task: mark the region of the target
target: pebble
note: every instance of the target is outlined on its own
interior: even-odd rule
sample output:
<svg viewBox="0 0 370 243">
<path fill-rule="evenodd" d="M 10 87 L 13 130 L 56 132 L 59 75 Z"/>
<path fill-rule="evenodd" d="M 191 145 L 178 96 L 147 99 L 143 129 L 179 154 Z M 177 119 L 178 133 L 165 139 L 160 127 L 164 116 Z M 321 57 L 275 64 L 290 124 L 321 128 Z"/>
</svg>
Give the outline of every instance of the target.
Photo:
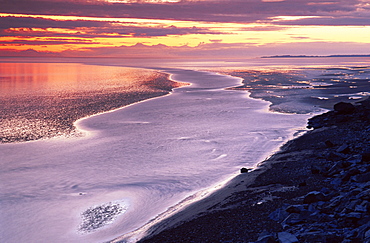
<svg viewBox="0 0 370 243">
<path fill-rule="evenodd" d="M 346 121 L 352 125 L 351 120 L 361 121 L 358 129 L 363 131 L 363 136 L 352 140 L 352 134 L 342 135 L 342 139 L 347 141 L 341 141 L 325 140 L 326 147 L 319 147 L 326 150 L 323 157 L 325 163 L 316 164 L 311 166 L 310 171 L 313 176 L 322 176 L 327 183 L 328 187 L 323 188 L 319 191 L 311 191 L 299 199 L 301 204 L 285 205 L 270 214 L 270 218 L 281 224 L 284 231 L 277 234 L 274 240 L 278 242 L 348 242 L 363 242 L 370 243 L 370 142 L 369 133 L 370 125 L 369 120 L 365 119 L 370 113 L 370 102 L 363 102 L 363 105 L 356 105 L 340 104 L 336 106 L 336 110 L 310 119 L 309 126 L 315 129 L 336 125 Z M 269 232 L 270 236 L 275 234 Z"/>
</svg>

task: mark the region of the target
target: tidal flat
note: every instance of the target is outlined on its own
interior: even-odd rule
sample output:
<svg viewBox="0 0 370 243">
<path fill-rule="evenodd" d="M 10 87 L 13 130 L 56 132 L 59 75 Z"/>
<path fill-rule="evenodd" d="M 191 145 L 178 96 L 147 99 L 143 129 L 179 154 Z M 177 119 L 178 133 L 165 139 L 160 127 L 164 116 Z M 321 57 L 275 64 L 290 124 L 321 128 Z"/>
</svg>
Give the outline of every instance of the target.
<svg viewBox="0 0 370 243">
<path fill-rule="evenodd" d="M 22 142 L 62 136 L 80 136 L 74 125 L 75 121 L 81 118 L 100 113 L 110 111 L 143 100 L 168 94 L 172 89 L 185 85 L 170 80 L 168 74 L 146 69 L 90 65 L 85 65 L 77 63 L 8 63 L 0 65 L 0 89 L 0 101 L 1 105 L 0 114 L 1 122 L 0 143 Z"/>
</svg>

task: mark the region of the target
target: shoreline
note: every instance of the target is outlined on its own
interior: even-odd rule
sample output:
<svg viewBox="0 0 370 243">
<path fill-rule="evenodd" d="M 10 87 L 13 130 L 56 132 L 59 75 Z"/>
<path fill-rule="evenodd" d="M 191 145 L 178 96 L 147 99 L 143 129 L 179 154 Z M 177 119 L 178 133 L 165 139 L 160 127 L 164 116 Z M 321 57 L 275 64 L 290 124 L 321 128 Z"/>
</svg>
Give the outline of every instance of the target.
<svg viewBox="0 0 370 243">
<path fill-rule="evenodd" d="M 80 133 L 74 124 L 79 120 L 88 117 L 122 108 L 135 103 L 157 97 L 168 95 L 174 89 L 188 84 L 175 81 L 171 79 L 168 73 L 153 69 L 141 68 L 153 72 L 151 80 L 145 80 L 140 84 L 145 88 L 142 90 L 127 90 L 120 88 L 116 88 L 105 90 L 97 90 L 93 92 L 86 91 L 44 95 L 35 95 L 30 97 L 22 96 L 17 96 L 3 99 L 5 108 L 2 116 L 4 128 L 0 134 L 0 144 L 15 143 L 41 140 L 64 136 L 80 136 Z M 35 111 L 34 107 L 38 107 Z"/>
<path fill-rule="evenodd" d="M 168 91 L 162 94 L 151 96 L 150 94 L 147 98 L 143 97 L 143 98 L 136 101 L 134 100 L 129 101 L 127 104 L 113 109 L 96 113 L 82 117 L 78 119 L 73 122 L 73 125 L 78 132 L 84 134 L 93 133 L 97 131 L 93 130 L 90 131 L 78 123 L 80 123 L 84 120 L 96 116 L 102 115 L 102 114 L 114 112 L 125 108 L 139 103 L 142 102 L 149 101 L 149 100 L 163 97 L 167 95 L 171 95 L 172 93 L 175 89 L 191 85 L 193 84 L 189 83 L 177 81 L 171 78 L 173 74 L 170 74 L 172 73 L 161 70 L 158 73 L 167 75 L 167 80 L 174 83 L 174 85 L 167 88 L 171 88 Z M 158 70 L 154 69 L 152 69 L 156 71 Z"/>
<path fill-rule="evenodd" d="M 230 147 L 234 152 L 229 152 L 229 147 L 230 143 L 225 143 L 221 147 L 219 141 L 232 141 L 235 145 L 239 146 L 242 142 L 235 142 L 240 133 L 244 134 L 242 130 L 245 126 L 237 120 L 243 118 L 243 122 L 250 118 L 249 112 L 240 117 L 238 111 L 239 107 L 247 107 L 252 111 L 256 111 L 256 117 L 265 116 L 264 114 L 268 104 L 262 101 L 243 99 L 246 102 L 241 102 L 241 98 L 245 96 L 246 92 L 228 91 L 224 92 L 225 81 L 227 87 L 241 83 L 239 78 L 225 77 L 209 73 L 201 72 L 174 70 L 175 74 L 174 78 L 181 81 L 188 80 L 194 80 L 195 84 L 191 87 L 183 87 L 182 90 L 176 90 L 172 95 L 168 95 L 160 99 L 153 99 L 152 102 L 140 102 L 138 110 L 133 106 L 121 111 L 110 114 L 102 114 L 101 116 L 93 117 L 89 122 L 81 124 L 96 128 L 105 128 L 110 124 L 114 123 L 119 125 L 105 131 L 82 140 L 80 138 L 69 140 L 71 143 L 64 139 L 60 140 L 56 139 L 53 141 L 48 140 L 26 144 L 21 143 L 8 146 L 4 145 L 3 149 L 10 148 L 9 152 L 15 151 L 20 152 L 19 156 L 13 156 L 17 153 L 10 153 L 5 157 L 5 161 L 20 161 L 31 164 L 49 164 L 62 165 L 62 170 L 55 166 L 51 168 L 58 174 L 52 178 L 45 178 L 45 180 L 39 180 L 40 188 L 45 184 L 58 185 L 60 181 L 67 181 L 71 184 L 56 191 L 41 190 L 40 196 L 48 196 L 52 193 L 58 193 L 62 192 L 73 193 L 72 195 L 75 200 L 69 202 L 65 206 L 66 201 L 60 202 L 57 211 L 63 212 L 66 209 L 71 207 L 75 204 L 83 211 L 92 204 L 93 199 L 100 202 L 95 205 L 106 205 L 107 201 L 114 201 L 116 196 L 121 197 L 131 190 L 131 185 L 140 184 L 144 180 L 143 193 L 137 196 L 143 200 L 137 201 L 136 207 L 130 213 L 129 209 L 123 216 L 128 218 L 120 218 L 122 224 L 114 224 L 93 234 L 84 236 L 74 235 L 69 235 L 70 242 L 81 242 L 82 237 L 89 242 L 93 242 L 101 240 L 109 240 L 122 234 L 108 233 L 112 231 L 119 232 L 118 228 L 125 227 L 129 228 L 134 224 L 139 221 L 130 214 L 138 210 L 139 215 L 145 217 L 148 215 L 148 220 L 175 204 L 189 194 L 189 189 L 195 188 L 195 191 L 200 188 L 213 184 L 229 176 L 223 177 L 225 170 L 213 169 L 213 173 L 209 173 L 210 168 L 206 168 L 209 163 L 204 163 L 204 161 L 212 162 L 217 159 L 222 155 L 229 153 L 228 158 L 239 159 L 235 156 L 241 149 L 234 150 L 234 147 Z M 190 146 L 181 155 L 188 153 L 197 157 L 190 161 L 189 165 L 192 169 L 182 178 L 175 177 L 172 173 L 161 173 L 171 180 L 164 179 L 163 175 L 157 179 L 164 180 L 165 184 L 161 182 L 156 184 L 151 182 L 156 180 L 156 176 L 152 176 L 146 172 L 132 176 L 131 173 L 124 174 L 129 170 L 122 169 L 119 174 L 117 170 L 112 170 L 112 165 L 117 165 L 112 158 L 117 158 L 118 161 L 126 161 L 135 163 L 136 159 L 122 159 L 126 153 L 126 148 L 131 148 L 130 146 L 152 149 L 156 147 L 150 145 L 141 146 L 147 143 L 147 138 L 134 144 L 131 143 L 132 139 L 127 139 L 128 133 L 123 130 L 118 131 L 122 136 L 118 137 L 122 143 L 116 140 L 117 129 L 121 127 L 127 129 L 131 129 L 134 125 L 140 132 L 136 134 L 160 134 L 162 126 L 156 126 L 148 132 L 147 126 L 137 122 L 162 123 L 162 121 L 170 121 L 170 126 L 165 126 L 167 132 L 171 132 L 170 128 L 172 127 L 175 133 L 167 138 L 160 137 L 159 143 L 150 143 L 153 144 L 167 144 L 167 141 L 174 141 L 176 146 L 183 148 L 184 144 Z M 232 114 L 238 115 L 231 117 L 235 124 L 229 128 L 236 133 L 236 136 L 230 136 L 223 138 L 227 140 L 219 140 L 219 135 L 224 133 L 217 130 L 217 125 L 230 124 L 230 115 L 222 111 L 229 107 L 236 110 Z M 211 123 L 216 125 L 215 133 L 198 133 L 210 129 L 210 119 L 201 119 L 197 116 L 185 116 L 196 108 L 200 111 L 206 111 L 204 116 L 212 118 L 216 115 L 220 118 L 222 123 Z M 114 193 L 98 198 L 105 191 L 113 191 L 109 189 L 101 191 L 94 188 L 112 184 L 117 185 L 121 188 L 117 191 L 121 196 Z M 206 186 L 200 186 L 194 182 L 191 172 L 204 173 L 203 177 L 194 174 L 194 178 L 213 180 L 214 183 L 202 184 Z M 256 152 L 257 154 L 260 149 L 270 147 L 277 143 L 281 144 L 280 139 L 263 142 L 266 140 L 256 141 L 256 143 L 261 145 Z M 167 163 L 163 162 L 163 153 L 150 150 L 149 155 L 153 158 L 153 154 L 158 156 L 158 168 L 163 165 L 163 168 L 168 168 Z M 279 121 L 286 124 L 288 130 L 291 126 L 290 116 L 282 115 L 271 115 L 271 117 L 280 117 Z M 35 237 L 39 239 L 54 238 L 48 234 L 51 231 L 43 233 L 42 237 L 37 233 L 28 232 L 30 238 Z M 73 167 L 72 173 L 77 173 L 81 168 L 81 172 L 76 176 L 64 173 L 64 165 Z M 177 121 L 166 119 L 168 117 L 157 117 L 156 114 L 173 114 L 178 117 Z M 14 225 L 8 226 L 8 232 L 16 232 L 20 226 Z M 15 180 L 22 175 L 22 170 L 9 175 Z M 198 154 L 199 149 L 203 150 L 203 145 L 210 153 L 199 153 L 204 155 L 201 160 Z M 232 172 L 227 174 L 234 174 L 239 166 L 237 165 L 225 169 Z M 266 136 L 271 136 L 279 139 L 273 127 L 271 132 L 266 133 Z M 173 171 L 183 173 L 185 171 L 178 165 L 174 165 Z M 162 188 L 169 188 L 168 199 L 163 197 Z M 40 205 L 36 200 L 28 212 L 32 213 L 32 208 L 38 208 Z M 184 121 L 183 116 L 190 118 L 190 122 L 198 125 L 189 127 L 189 120 Z M 56 226 L 69 228 L 70 224 L 57 223 Z M 145 182 L 150 182 L 150 187 L 154 189 L 147 191 Z M 13 237 L 7 236 L 8 239 L 21 239 L 16 233 Z M 183 105 L 185 100 L 192 108 L 187 109 Z M 102 174 L 107 175 L 102 178 L 89 175 Z M 224 101 L 220 105 L 219 99 L 207 99 L 214 96 Z M 142 171 L 139 164 L 133 171 Z M 15 191 L 23 191 L 22 187 L 18 189 L 15 183 Z M 198 168 L 202 160 L 204 165 L 202 169 Z M 32 188 L 27 188 L 30 194 L 34 194 Z M 25 228 L 28 229 L 36 228 L 39 226 L 36 225 Z M 193 134 L 196 139 L 186 139 Z M 30 172 L 37 174 L 39 170 L 36 169 Z M 216 107 L 210 112 L 208 112 L 209 107 Z M 154 201 L 158 202 L 157 205 L 150 205 Z M 284 138 L 287 131 L 280 134 Z M 154 135 L 152 142 L 158 141 Z M 45 175 L 49 175 L 49 169 L 47 168 Z M 246 136 L 240 136 L 240 139 L 245 140 Z M 303 119 L 297 121 L 301 126 Z M 29 217 L 28 221 L 32 222 L 33 217 Z M 216 153 L 212 153 L 212 149 L 216 148 Z M 118 151 L 119 153 L 112 154 L 111 151 Z M 261 127 L 262 134 L 266 129 Z M 18 214 L 10 210 L 14 216 Z M 39 154 L 45 154 L 45 156 L 36 156 Z M 102 140 L 101 138 L 106 136 L 109 137 Z M 149 157 L 145 161 L 153 160 Z M 81 191 L 83 194 L 74 194 Z M 50 151 L 50 147 L 52 147 L 54 152 Z M 188 182 L 184 182 L 183 178 L 188 180 Z M 147 220 L 142 220 L 144 225 Z M 97 161 L 97 163 L 91 163 L 91 161 Z M 17 165 L 11 166 L 8 167 L 14 168 Z M 146 201 L 146 195 L 150 195 Z M 52 228 L 53 224 L 47 224 Z M 186 170 L 190 167 L 184 166 Z M 214 95 L 218 92 L 221 95 Z M 199 97 L 194 100 L 194 96 Z M 232 102 L 232 106 L 227 102 Z M 222 109 L 217 106 L 222 105 Z M 106 117 L 111 117 L 108 121 Z M 84 144 L 79 142 L 84 140 Z M 78 199 L 73 196 L 78 195 Z M 49 200 L 44 202 L 49 204 Z M 164 170 L 157 169 L 159 172 Z M 224 129 L 225 125 L 220 127 Z M 81 199 L 86 201 L 82 203 Z M 64 218 L 68 221 L 70 218 Z M 134 193 L 139 190 L 135 189 Z M 207 106 L 203 105 L 207 102 Z M 273 121 L 272 125 L 276 125 Z M 91 125 L 95 123 L 97 126 Z M 255 137 L 254 133 L 251 137 Z M 150 142 L 151 136 L 148 138 Z M 89 146 L 89 150 L 85 149 Z M 177 151 L 176 147 L 173 151 Z M 27 157 L 31 157 L 30 161 Z M 221 163 L 217 163 L 221 167 Z M 156 213 L 151 214 L 151 211 Z M 58 180 L 54 182 L 55 178 Z M 179 189 L 176 188 L 180 185 Z"/>
<path fill-rule="evenodd" d="M 327 112 L 309 119 L 309 126 L 314 128 L 305 134 L 286 143 L 279 152 L 260 164 L 258 168 L 248 173 L 243 173 L 235 177 L 224 187 L 206 198 L 187 207 L 180 212 L 149 229 L 147 236 L 138 241 L 142 243 L 149 242 L 276 242 L 284 235 L 303 242 L 339 240 L 367 240 L 370 227 L 369 220 L 370 207 L 365 198 L 370 187 L 369 180 L 369 165 L 370 109 L 369 99 L 356 105 L 356 110 L 347 114 L 337 110 Z M 336 202 L 344 212 L 337 212 L 331 205 Z M 351 200 L 344 200 L 342 195 L 347 195 Z M 356 195 L 350 195 L 352 190 L 357 190 Z M 316 198 L 311 195 L 319 195 L 323 198 Z M 354 206 L 349 204 L 354 202 L 358 203 Z M 329 228 L 329 222 L 334 222 Z"/>
<path fill-rule="evenodd" d="M 230 187 L 230 185 L 239 184 L 239 176 L 237 172 L 232 174 L 225 180 L 206 188 L 196 192 L 194 194 L 190 195 L 164 211 L 150 220 L 146 224 L 135 230 L 118 237 L 108 242 L 117 243 L 135 242 L 141 242 L 141 239 L 137 241 L 137 238 L 141 238 L 146 229 L 152 230 L 152 226 L 155 232 L 151 233 L 156 234 L 157 230 L 160 231 L 172 225 L 176 225 L 180 223 L 184 220 L 188 220 L 189 215 L 183 215 L 182 210 L 186 210 L 195 207 L 195 211 L 199 212 L 203 212 L 208 205 L 214 203 L 213 199 L 209 199 L 220 193 L 222 197 L 224 187 Z M 250 177 L 247 179 L 251 183 L 255 181 L 262 169 L 258 164 L 254 164 L 253 173 L 249 173 Z M 261 109 L 261 112 L 266 113 L 281 113 L 279 114 L 289 115 L 289 113 L 282 113 L 269 110 L 269 106 L 273 104 L 271 101 L 263 100 L 267 103 L 266 108 Z M 301 135 L 296 135 L 306 131 L 296 128 L 293 132 L 286 141 L 287 142 Z M 278 151 L 281 146 L 280 146 L 270 151 L 266 154 L 267 158 L 271 157 Z M 237 86 L 230 86 L 229 88 L 225 88 L 225 90 L 236 90 L 243 91 L 243 90 L 235 88 Z M 228 76 L 244 80 L 240 77 L 236 77 L 229 74 L 219 74 L 218 75 Z M 248 90 L 248 99 L 259 100 L 254 98 L 250 97 L 250 93 Z M 205 204 L 207 205 L 202 205 L 204 200 L 211 200 Z M 200 72 L 215 73 L 210 71 L 202 71 Z M 315 112 L 318 114 L 324 113 L 323 108 L 321 113 Z M 177 217 L 172 220 L 172 216 Z M 168 72 L 172 75 L 175 73 Z M 182 81 L 176 81 L 181 83 Z M 219 198 L 216 199 L 218 202 Z"/>
<path fill-rule="evenodd" d="M 216 207 L 214 208 L 212 208 L 216 210 L 218 208 Z M 236 191 L 235 193 L 239 192 L 240 191 Z M 120 107 L 119 109 L 121 109 Z M 256 173 L 255 175 L 257 175 Z M 248 172 L 248 174 L 249 174 L 249 173 Z"/>
<path fill-rule="evenodd" d="M 285 151 L 272 152 L 271 158 L 259 163 L 262 164 L 248 174 L 248 178 L 239 179 L 241 175 L 231 179 L 224 187 L 218 191 L 214 192 L 206 198 L 189 205 L 181 209 L 162 221 L 161 216 L 160 215 L 152 220 L 158 222 L 147 231 L 148 236 L 142 238 L 137 242 L 183 242 L 184 238 L 173 238 L 171 241 L 172 234 L 176 234 L 180 231 L 179 235 L 183 230 L 171 230 L 181 225 L 187 224 L 183 222 L 187 222 L 198 221 L 198 213 L 202 215 L 210 213 L 219 210 L 215 205 L 231 196 L 230 193 L 240 193 L 241 191 L 240 186 L 253 186 L 260 178 L 263 174 L 268 172 L 273 166 L 267 163 L 274 161 L 276 154 L 279 154 Z M 265 97 L 256 97 L 254 94 L 260 90 L 249 86 L 248 85 L 248 79 L 244 79 L 243 75 L 232 75 L 236 73 L 222 72 L 222 74 L 230 76 L 238 77 L 243 79 L 243 86 L 227 88 L 231 90 L 247 90 L 250 94 L 250 98 L 257 99 L 261 99 L 270 103 L 269 108 L 270 106 L 269 112 L 288 113 L 292 112 L 291 107 L 288 106 L 288 112 L 284 108 L 281 110 L 272 108 L 272 106 L 276 105 L 276 100 Z M 313 106 L 309 107 L 305 113 L 310 113 L 314 116 L 318 116 L 326 111 L 330 111 L 329 108 L 335 101 L 326 102 L 327 103 L 320 103 L 319 107 Z M 130 233 L 117 238 L 110 242 L 134 242 L 130 236 Z M 190 242 L 207 242 L 208 238 L 204 239 L 192 238 Z M 279 92 L 286 90 L 284 84 L 278 84 L 282 87 L 273 87 Z M 289 143 L 305 135 L 294 136 L 285 143 Z M 342 98 L 336 99 L 336 101 L 344 101 L 348 99 L 344 97 Z M 162 232 L 168 230 L 173 231 L 170 235 Z M 296 85 L 290 81 L 285 85 Z M 261 201 L 270 200 L 268 196 Z M 212 208 L 212 212 L 208 212 L 207 208 Z M 210 239 L 217 241 L 219 239 L 214 239 L 211 235 Z M 289 190 L 292 188 L 284 188 L 281 190 Z M 138 231 L 142 233 L 143 229 L 139 228 Z M 143 228 L 148 228 L 148 226 L 144 224 Z M 159 234 L 158 241 L 156 235 Z M 135 235 L 135 232 L 130 232 L 134 235 Z M 239 242 L 245 242 L 244 239 Z M 272 71 L 273 75 L 276 71 Z M 308 106 L 311 102 L 307 102 Z M 152 226 L 153 222 L 149 222 Z"/>
</svg>

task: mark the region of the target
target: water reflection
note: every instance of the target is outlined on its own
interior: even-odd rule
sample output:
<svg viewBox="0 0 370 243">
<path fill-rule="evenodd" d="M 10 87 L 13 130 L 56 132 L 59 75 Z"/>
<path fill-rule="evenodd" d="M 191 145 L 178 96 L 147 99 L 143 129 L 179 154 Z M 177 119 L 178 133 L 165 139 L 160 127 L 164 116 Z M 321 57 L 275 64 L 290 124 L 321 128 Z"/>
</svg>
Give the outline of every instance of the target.
<svg viewBox="0 0 370 243">
<path fill-rule="evenodd" d="M 72 122 L 82 117 L 118 108 L 137 101 L 166 94 L 174 87 L 179 87 L 178 83 L 170 81 L 167 74 L 145 69 L 108 66 L 88 65 L 76 63 L 0 63 L 0 102 L 1 106 L 0 113 L 1 120 L 0 141 L 4 143 L 33 140 L 63 135 L 77 135 Z"/>
<path fill-rule="evenodd" d="M 75 63 L 0 63 L 0 87 L 2 96 L 12 96 L 17 94 L 54 93 L 66 91 L 87 91 L 117 88 L 134 89 L 138 89 L 142 83 L 153 78 L 153 72 L 143 69 L 127 68 L 121 67 L 103 66 L 87 65 Z"/>
</svg>

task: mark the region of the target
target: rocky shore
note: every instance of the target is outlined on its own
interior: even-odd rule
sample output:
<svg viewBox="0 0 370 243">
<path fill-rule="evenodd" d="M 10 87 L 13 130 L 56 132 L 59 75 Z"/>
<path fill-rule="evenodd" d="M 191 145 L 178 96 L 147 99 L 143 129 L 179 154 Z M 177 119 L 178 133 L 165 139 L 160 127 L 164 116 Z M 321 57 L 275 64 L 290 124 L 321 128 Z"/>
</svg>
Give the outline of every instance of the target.
<svg viewBox="0 0 370 243">
<path fill-rule="evenodd" d="M 312 129 L 305 134 L 285 144 L 280 151 L 262 163 L 254 170 L 243 168 L 242 173 L 231 181 L 223 188 L 206 198 L 190 206 L 151 228 L 148 232 L 148 236 L 139 241 L 143 243 L 166 242 L 256 242 L 263 243 L 284 242 L 370 242 L 370 98 L 354 104 L 340 102 L 334 106 L 334 110 L 310 119 L 307 126 Z"/>
</svg>

